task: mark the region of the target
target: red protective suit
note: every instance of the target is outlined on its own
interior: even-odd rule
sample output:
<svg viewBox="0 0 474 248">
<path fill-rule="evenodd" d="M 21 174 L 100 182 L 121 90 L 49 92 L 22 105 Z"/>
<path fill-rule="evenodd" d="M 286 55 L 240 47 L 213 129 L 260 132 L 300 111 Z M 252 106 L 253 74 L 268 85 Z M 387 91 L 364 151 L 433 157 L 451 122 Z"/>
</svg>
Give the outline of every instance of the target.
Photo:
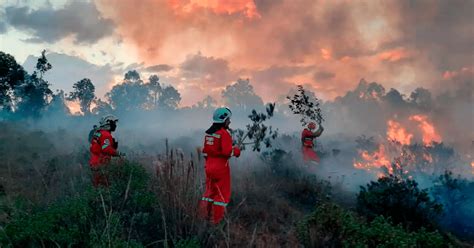
<svg viewBox="0 0 474 248">
<path fill-rule="evenodd" d="M 319 163 L 320 159 L 316 152 L 313 150 L 314 144 L 314 140 L 315 138 L 320 136 L 322 132 L 320 128 L 315 132 L 313 132 L 309 129 L 305 128 L 302 133 L 302 138 L 301 136 L 303 148 L 303 157 L 304 161 L 315 161 Z"/>
<path fill-rule="evenodd" d="M 106 186 L 110 185 L 109 184 L 106 174 L 105 176 L 102 171 L 99 170 L 100 167 L 106 165 L 110 162 L 112 156 L 117 156 L 117 153 L 115 141 L 112 136 L 110 131 L 106 130 L 99 130 L 95 132 L 91 142 L 90 148 L 90 152 L 91 156 L 89 162 L 91 168 L 93 172 L 93 185 L 96 187 L 100 185 Z"/>
<path fill-rule="evenodd" d="M 205 157 L 206 186 L 206 190 L 199 204 L 200 215 L 204 218 L 208 219 L 211 218 L 211 223 L 218 224 L 223 219 L 226 207 L 230 200 L 231 192 L 231 183 L 229 161 L 230 156 L 240 157 L 240 148 L 232 146 L 232 137 L 226 129 L 222 128 L 214 133 L 205 135 L 203 153 Z"/>
</svg>

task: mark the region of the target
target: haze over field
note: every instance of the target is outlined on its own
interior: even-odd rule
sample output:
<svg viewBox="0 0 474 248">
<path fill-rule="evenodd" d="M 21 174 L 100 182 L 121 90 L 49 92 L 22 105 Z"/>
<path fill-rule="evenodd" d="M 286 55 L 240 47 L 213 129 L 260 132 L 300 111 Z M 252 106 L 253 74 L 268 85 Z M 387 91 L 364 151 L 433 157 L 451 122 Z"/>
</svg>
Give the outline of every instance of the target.
<svg viewBox="0 0 474 248">
<path fill-rule="evenodd" d="M 257 0 L 44 0 L 5 0 L 0 3 L 0 185 L 0 246 L 157 247 L 376 247 L 471 247 L 474 239 L 474 1 L 464 0 L 441 1 Z M 232 196 L 223 225 L 211 226 L 197 216 L 196 205 L 204 190 L 206 174 L 202 150 L 204 133 L 213 122 L 213 112 L 222 105 L 232 109 L 230 129 L 234 145 L 244 143 L 241 157 L 231 159 Z M 118 116 L 118 129 L 112 133 L 121 156 L 113 157 L 110 163 L 101 164 L 113 183 L 105 188 L 91 186 L 91 168 L 88 134 L 104 115 Z M 294 112 L 298 89 L 304 89 L 310 102 L 319 104 L 324 130 L 314 141 L 314 147 L 303 149 L 302 129 L 307 126 Z M 304 160 L 305 152 L 314 152 L 321 162 Z"/>
</svg>

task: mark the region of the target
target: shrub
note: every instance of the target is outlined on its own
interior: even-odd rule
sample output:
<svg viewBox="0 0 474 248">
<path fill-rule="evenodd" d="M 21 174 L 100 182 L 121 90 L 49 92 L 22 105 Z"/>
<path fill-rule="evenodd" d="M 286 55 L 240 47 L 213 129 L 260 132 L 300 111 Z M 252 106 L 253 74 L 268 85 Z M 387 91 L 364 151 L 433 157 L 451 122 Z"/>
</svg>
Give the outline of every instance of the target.
<svg viewBox="0 0 474 248">
<path fill-rule="evenodd" d="M 140 244 L 147 244 L 160 238 L 161 232 L 157 224 L 161 219 L 160 213 L 155 211 L 156 197 L 148 188 L 149 179 L 147 173 L 140 165 L 128 162 L 110 164 L 103 172 L 108 174 L 112 185 L 108 188 L 100 188 L 94 189 L 90 186 L 81 193 L 75 196 L 70 196 L 46 206 L 39 206 L 32 204 L 10 206 L 11 210 L 4 226 L 4 230 L 0 234 L 0 243 L 6 246 L 11 245 L 20 247 L 43 246 L 53 246 L 102 247 L 107 246 L 115 247 L 136 246 Z"/>
<path fill-rule="evenodd" d="M 371 220 L 380 215 L 391 218 L 395 224 L 401 224 L 405 227 L 411 230 L 415 230 L 422 227 L 426 227 L 431 230 L 436 226 L 435 221 L 442 211 L 442 205 L 437 203 L 429 197 L 427 190 L 420 190 L 416 181 L 409 179 L 403 179 L 397 176 L 389 175 L 390 176 L 380 178 L 375 182 L 371 182 L 365 187 L 361 187 L 361 191 L 357 196 L 357 211 Z"/>
<path fill-rule="evenodd" d="M 474 241 L 474 182 L 458 177 L 454 177 L 451 172 L 446 171 L 444 174 L 439 176 L 434 185 L 430 190 L 431 195 L 433 196 L 435 200 L 443 204 L 443 214 L 440 223 L 443 227 L 457 235 Z"/>
<path fill-rule="evenodd" d="M 393 225 L 390 218 L 379 216 L 368 222 L 364 219 L 334 204 L 322 204 L 303 220 L 297 224 L 297 234 L 300 241 L 305 247 L 446 247 L 450 243 L 446 240 L 436 231 L 429 232 L 422 228 L 417 231 L 413 232 L 408 231 L 400 225 Z"/>
</svg>

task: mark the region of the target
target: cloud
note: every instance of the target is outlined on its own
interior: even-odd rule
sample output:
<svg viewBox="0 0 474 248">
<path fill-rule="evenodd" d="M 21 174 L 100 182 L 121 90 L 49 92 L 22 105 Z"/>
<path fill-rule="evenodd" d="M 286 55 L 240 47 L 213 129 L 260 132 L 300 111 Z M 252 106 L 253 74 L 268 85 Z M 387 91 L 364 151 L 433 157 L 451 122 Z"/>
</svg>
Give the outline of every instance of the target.
<svg viewBox="0 0 474 248">
<path fill-rule="evenodd" d="M 149 66 L 144 69 L 148 72 L 152 72 L 156 73 L 161 72 L 165 72 L 169 71 L 173 69 L 173 66 L 166 64 L 159 64 L 157 65 Z"/>
<path fill-rule="evenodd" d="M 6 24 L 2 21 L 0 21 L 0 34 L 3 34 L 7 32 L 7 28 Z"/>
<path fill-rule="evenodd" d="M 5 8 L 5 12 L 6 22 L 11 26 L 17 29 L 31 33 L 33 37 L 26 41 L 37 42 L 46 42 L 53 43 L 70 36 L 74 36 L 74 43 L 80 43 L 91 44 L 113 33 L 114 27 L 112 20 L 103 18 L 94 3 L 77 1 L 69 1 L 62 9 L 42 8 L 35 10 L 25 7 L 17 7 L 13 6 Z"/>
<path fill-rule="evenodd" d="M 180 71 L 180 76 L 184 78 L 188 81 L 195 81 L 197 80 L 210 86 L 225 85 L 236 79 L 237 75 L 229 68 L 228 62 L 224 59 L 220 58 L 208 57 L 204 56 L 200 53 L 196 54 L 190 55 L 181 63 L 179 67 Z"/>
<path fill-rule="evenodd" d="M 383 43 L 382 46 L 389 49 L 400 46 L 409 48 L 419 50 L 432 61 L 437 68 L 441 70 L 454 70 L 473 63 L 472 56 L 472 52 L 474 49 L 474 32 L 472 24 L 474 20 L 473 16 L 474 2 L 463 0 L 454 0 L 452 1 L 396 1 L 390 2 L 387 7 L 393 10 L 387 19 L 399 35 Z"/>
<path fill-rule="evenodd" d="M 444 72 L 472 66 L 472 52 L 474 44 L 474 33 L 472 29 L 472 17 L 473 1 L 394 1 L 373 2 L 294 0 L 270 0 L 214 1 L 199 2 L 192 0 L 166 1 L 143 0 L 139 6 L 132 0 L 97 0 L 100 11 L 117 24 L 117 32 L 122 36 L 125 43 L 136 48 L 140 59 L 147 65 L 162 64 L 178 65 L 179 74 L 190 84 L 197 85 L 201 89 L 221 86 L 234 81 L 239 77 L 249 77 L 257 92 L 271 96 L 279 88 L 290 88 L 296 82 L 312 85 L 318 95 L 330 99 L 345 93 L 347 89 L 355 86 L 361 77 L 383 84 L 387 88 L 395 87 L 405 94 L 420 86 L 431 89 L 442 82 Z M 284 74 L 288 68 L 307 68 L 313 69 L 298 71 L 291 75 Z"/>
<path fill-rule="evenodd" d="M 251 82 L 254 86 L 256 92 L 263 97 L 264 100 L 268 101 L 272 100 L 272 97 L 285 93 L 292 87 L 296 84 L 303 84 L 309 82 L 302 82 L 295 78 L 296 77 L 310 72 L 314 68 L 311 66 L 284 66 L 274 65 L 267 68 L 260 70 L 250 72 Z"/>
<path fill-rule="evenodd" d="M 327 71 L 321 70 L 314 73 L 314 77 L 315 81 L 323 81 L 332 79 L 336 76 L 335 75 L 334 73 Z"/>
<path fill-rule="evenodd" d="M 191 12 L 197 9 L 202 9 L 209 10 L 215 13 L 220 14 L 227 14 L 229 15 L 239 13 L 248 18 L 257 18 L 261 15 L 257 12 L 255 4 L 253 0 L 243 0 L 221 1 L 216 0 L 212 1 L 185 0 L 183 1 L 175 1 L 171 3 L 172 7 L 175 12 Z"/>
<path fill-rule="evenodd" d="M 101 98 L 109 89 L 109 85 L 113 80 L 116 73 L 110 65 L 99 66 L 91 63 L 81 58 L 74 56 L 58 53 L 47 53 L 46 56 L 53 68 L 45 74 L 45 79 L 49 81 L 52 85 L 52 89 L 62 89 L 67 93 L 73 90 L 72 85 L 83 78 L 89 78 L 96 87 L 96 95 Z M 34 56 L 29 56 L 26 60 L 23 65 L 26 70 L 30 72 L 34 70 L 38 58 Z"/>
</svg>

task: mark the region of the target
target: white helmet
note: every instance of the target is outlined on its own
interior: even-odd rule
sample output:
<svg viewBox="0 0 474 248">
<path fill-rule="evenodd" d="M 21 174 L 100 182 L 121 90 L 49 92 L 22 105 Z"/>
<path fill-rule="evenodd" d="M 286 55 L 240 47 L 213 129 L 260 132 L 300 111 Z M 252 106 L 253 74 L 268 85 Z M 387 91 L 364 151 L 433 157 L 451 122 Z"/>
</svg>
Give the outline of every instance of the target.
<svg viewBox="0 0 474 248">
<path fill-rule="evenodd" d="M 103 116 L 100 121 L 100 127 L 107 130 L 110 130 L 111 125 L 109 125 L 113 122 L 117 122 L 118 120 L 118 118 L 111 114 L 109 114 L 104 116 Z"/>
</svg>

